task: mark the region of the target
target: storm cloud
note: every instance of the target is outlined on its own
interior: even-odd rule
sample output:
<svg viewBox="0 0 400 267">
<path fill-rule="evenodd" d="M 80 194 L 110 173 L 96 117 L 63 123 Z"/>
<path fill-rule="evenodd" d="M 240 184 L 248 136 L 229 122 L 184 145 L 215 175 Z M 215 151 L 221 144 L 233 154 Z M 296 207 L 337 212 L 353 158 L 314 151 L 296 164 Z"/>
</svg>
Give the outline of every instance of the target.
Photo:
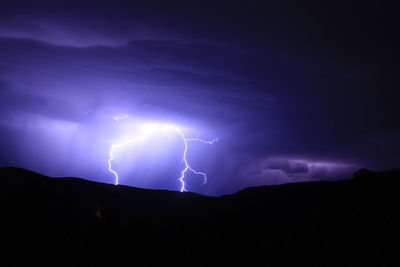
<svg viewBox="0 0 400 267">
<path fill-rule="evenodd" d="M 343 15 L 343 21 L 329 21 L 323 14 L 332 16 L 342 12 L 339 6 L 318 9 L 319 13 L 306 6 L 302 12 L 293 12 L 294 2 L 288 6 L 271 2 L 262 7 L 266 15 L 253 6 L 235 2 L 229 7 L 217 4 L 207 18 L 195 16 L 198 5 L 173 9 L 157 2 L 131 4 L 118 0 L 114 10 L 107 10 L 102 3 L 88 1 L 81 5 L 76 2 L 63 3 L 63 8 L 46 1 L 35 3 L 4 0 L 1 14 L 0 39 L 0 122 L 2 142 L 0 164 L 27 168 L 54 176 L 80 176 L 99 181 L 112 182 L 106 165 L 109 142 L 119 127 L 112 118 L 117 114 L 126 114 L 142 120 L 168 121 L 188 127 L 188 135 L 209 138 L 218 138 L 219 142 L 211 148 L 194 145 L 191 156 L 194 164 L 209 174 L 209 182 L 203 186 L 192 176 L 190 190 L 206 194 L 224 194 L 247 186 L 298 181 L 343 179 L 358 168 L 365 167 L 377 170 L 396 167 L 400 162 L 400 149 L 397 138 L 400 133 L 398 124 L 400 112 L 397 106 L 398 69 L 394 63 L 398 55 L 392 44 L 378 43 L 379 37 L 391 29 L 390 16 L 374 24 L 380 12 L 367 19 L 372 7 L 366 6 L 365 13 L 353 13 L 351 4 Z M 149 183 L 128 178 L 126 184 L 151 188 L 177 189 L 175 156 L 179 152 L 172 149 L 170 157 L 163 162 L 165 177 L 158 172 Z M 364 32 L 371 24 L 379 28 L 388 25 L 383 32 L 371 28 L 369 33 Z M 347 27 L 341 23 L 353 21 L 354 17 L 360 21 Z M 305 19 L 302 25 L 296 24 L 299 18 Z"/>
</svg>

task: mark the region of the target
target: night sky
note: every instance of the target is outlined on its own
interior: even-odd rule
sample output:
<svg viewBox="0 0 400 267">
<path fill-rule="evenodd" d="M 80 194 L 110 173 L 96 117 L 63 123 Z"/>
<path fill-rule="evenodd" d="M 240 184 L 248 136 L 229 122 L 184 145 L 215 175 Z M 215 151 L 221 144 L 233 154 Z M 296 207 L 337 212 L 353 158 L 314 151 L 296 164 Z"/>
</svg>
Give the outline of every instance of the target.
<svg viewBox="0 0 400 267">
<path fill-rule="evenodd" d="M 384 1 L 136 1 L 35 1 L 1 0 L 0 8 L 0 165 L 26 168 L 50 176 L 73 176 L 114 184 L 114 177 L 108 170 L 107 162 L 111 145 L 125 137 L 134 138 L 141 126 L 149 123 L 174 125 L 183 131 L 187 138 L 218 139 L 213 145 L 190 142 L 187 154 L 191 167 L 208 174 L 208 182 L 202 186 L 201 176 L 192 174 L 186 175 L 187 190 L 208 195 L 221 195 L 251 186 L 315 180 L 334 180 L 348 178 L 359 168 L 383 170 L 400 166 L 399 51 L 397 8 Z M 183 144 L 175 132 L 152 132 L 148 140 L 125 146 L 115 153 L 113 165 L 120 175 L 120 184 L 157 189 L 180 190 L 179 176 L 182 169 Z M 118 120 L 114 118 L 126 115 L 128 119 Z"/>
</svg>

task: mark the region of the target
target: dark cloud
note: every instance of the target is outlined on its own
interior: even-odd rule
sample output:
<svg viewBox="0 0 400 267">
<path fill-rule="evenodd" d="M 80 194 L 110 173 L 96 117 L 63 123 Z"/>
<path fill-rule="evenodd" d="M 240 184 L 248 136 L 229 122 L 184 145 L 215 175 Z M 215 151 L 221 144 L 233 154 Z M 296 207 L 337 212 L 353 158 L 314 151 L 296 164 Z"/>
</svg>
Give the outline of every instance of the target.
<svg viewBox="0 0 400 267">
<path fill-rule="evenodd" d="M 266 164 L 266 168 L 272 170 L 280 170 L 284 172 L 289 176 L 294 176 L 292 175 L 303 173 L 307 173 L 309 172 L 309 168 L 306 162 L 302 161 L 296 161 L 285 159 L 274 159 L 269 161 L 268 161 L 264 164 Z"/>
</svg>

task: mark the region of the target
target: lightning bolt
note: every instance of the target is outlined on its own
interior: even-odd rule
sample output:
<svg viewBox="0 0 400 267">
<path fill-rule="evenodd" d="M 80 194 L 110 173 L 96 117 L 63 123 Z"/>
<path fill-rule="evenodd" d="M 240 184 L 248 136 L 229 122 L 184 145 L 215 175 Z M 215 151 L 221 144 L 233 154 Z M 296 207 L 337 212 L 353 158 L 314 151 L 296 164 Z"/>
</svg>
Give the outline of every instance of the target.
<svg viewBox="0 0 400 267">
<path fill-rule="evenodd" d="M 114 159 L 114 154 L 117 149 L 125 146 L 134 142 L 145 138 L 144 136 L 140 136 L 135 138 L 131 138 L 125 137 L 124 139 L 115 141 L 115 142 L 111 147 L 109 151 L 108 166 L 108 171 L 112 173 L 114 175 L 115 179 L 115 185 L 118 185 L 119 183 L 119 177 L 117 172 L 112 167 L 112 162 Z"/>
<path fill-rule="evenodd" d="M 174 127 L 170 127 L 174 130 L 180 135 L 183 141 L 184 145 L 183 157 L 182 162 L 183 162 L 185 167 L 184 168 L 181 173 L 181 175 L 178 180 L 181 182 L 181 192 L 187 191 L 185 186 L 185 182 L 184 180 L 186 172 L 189 171 L 197 175 L 201 175 L 203 178 L 202 186 L 203 185 L 207 183 L 207 177 L 206 173 L 201 172 L 194 169 L 190 166 L 187 159 L 188 143 L 188 142 L 192 141 L 196 141 L 201 142 L 205 144 L 212 144 L 217 141 L 218 141 L 218 139 L 214 139 L 210 141 L 203 140 L 198 138 L 186 138 L 184 134 L 180 129 Z"/>
<path fill-rule="evenodd" d="M 186 190 L 185 177 L 186 173 L 190 171 L 191 172 L 196 175 L 199 175 L 203 177 L 202 185 L 207 184 L 207 174 L 203 172 L 198 171 L 191 167 L 189 163 L 187 158 L 187 154 L 189 147 L 189 142 L 200 142 L 204 144 L 213 144 L 218 141 L 218 139 L 206 140 L 201 139 L 197 137 L 195 138 L 187 138 L 182 130 L 176 127 L 169 125 L 160 125 L 165 129 L 173 130 L 180 136 L 183 142 L 184 146 L 182 160 L 181 162 L 185 165 L 178 180 L 180 181 L 181 185 L 180 191 L 183 192 L 188 191 Z M 134 138 L 130 138 L 126 137 L 122 139 L 114 141 L 109 151 L 108 166 L 108 171 L 114 175 L 115 179 L 115 185 L 119 185 L 119 176 L 116 170 L 113 169 L 112 164 L 116 150 L 139 140 L 147 139 L 147 135 L 142 135 Z M 129 115 L 121 115 L 112 118 L 118 122 L 121 120 L 127 119 Z M 161 127 L 159 125 L 152 125 L 151 130 L 153 131 Z"/>
</svg>

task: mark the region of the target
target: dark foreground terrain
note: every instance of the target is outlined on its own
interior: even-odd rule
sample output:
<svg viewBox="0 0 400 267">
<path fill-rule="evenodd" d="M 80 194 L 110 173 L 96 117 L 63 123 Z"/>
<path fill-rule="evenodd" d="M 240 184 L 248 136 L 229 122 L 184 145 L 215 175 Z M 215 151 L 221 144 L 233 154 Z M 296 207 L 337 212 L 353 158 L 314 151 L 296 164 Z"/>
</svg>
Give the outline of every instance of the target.
<svg viewBox="0 0 400 267">
<path fill-rule="evenodd" d="M 400 170 L 378 173 L 362 170 L 356 173 L 353 179 L 336 182 L 314 182 L 250 188 L 233 194 L 215 198 L 186 193 L 140 189 L 92 182 L 76 178 L 51 178 L 17 168 L 0 168 L 1 258 L 2 266 L 28 266 L 37 264 L 51 266 L 230 266 L 234 265 L 251 266 L 399 266 L 400 246 L 399 224 L 400 220 Z"/>
</svg>

